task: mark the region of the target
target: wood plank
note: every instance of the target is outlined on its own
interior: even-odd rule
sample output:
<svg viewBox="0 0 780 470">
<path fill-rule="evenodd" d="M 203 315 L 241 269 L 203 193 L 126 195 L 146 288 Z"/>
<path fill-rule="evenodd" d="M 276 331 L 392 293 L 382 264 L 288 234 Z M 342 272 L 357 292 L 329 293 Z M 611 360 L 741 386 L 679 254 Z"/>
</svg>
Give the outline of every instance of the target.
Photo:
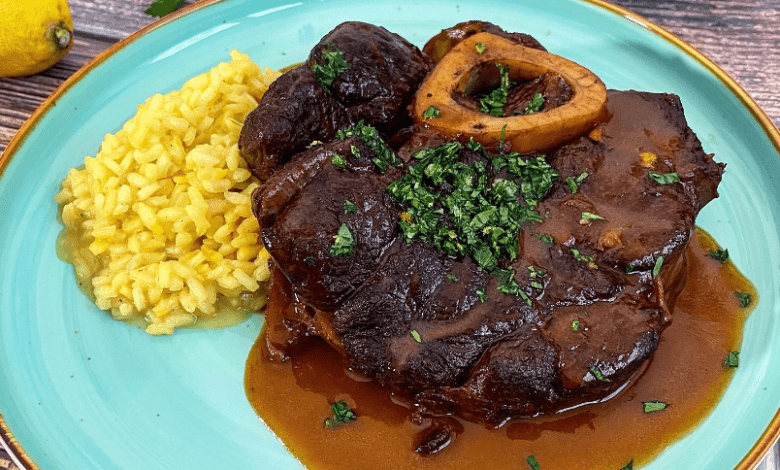
<svg viewBox="0 0 780 470">
<path fill-rule="evenodd" d="M 724 0 L 710 1 L 688 0 L 614 0 L 615 3 L 638 13 L 668 29 L 699 49 L 723 68 L 759 103 L 776 125 L 780 124 L 780 27 L 780 0 Z M 17 78 L 0 78 L 0 115 L 5 116 L 0 122 L 0 151 L 4 150 L 12 136 L 21 125 L 18 113 L 31 114 L 41 102 L 65 80 L 95 56 L 112 44 L 155 20 L 143 12 L 152 0 L 70 0 L 76 34 L 74 48 L 62 61 L 49 70 L 31 77 Z M 195 0 L 186 0 L 185 5 L 195 3 Z M 13 118 L 9 117 L 8 110 L 14 110 Z"/>
</svg>

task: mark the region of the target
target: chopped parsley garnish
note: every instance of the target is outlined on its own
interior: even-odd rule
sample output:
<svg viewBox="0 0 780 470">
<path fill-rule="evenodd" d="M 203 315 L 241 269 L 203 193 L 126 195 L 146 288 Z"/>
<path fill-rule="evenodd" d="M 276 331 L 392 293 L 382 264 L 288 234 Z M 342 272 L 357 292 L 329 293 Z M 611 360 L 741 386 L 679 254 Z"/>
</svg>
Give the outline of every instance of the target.
<svg viewBox="0 0 780 470">
<path fill-rule="evenodd" d="M 323 49 L 322 56 L 325 62 L 324 64 L 315 64 L 310 67 L 315 74 L 321 86 L 326 93 L 331 94 L 329 89 L 338 74 L 346 71 L 349 67 L 346 61 L 344 60 L 342 51 L 336 50 L 329 50 Z"/>
<path fill-rule="evenodd" d="M 575 178 L 571 177 L 567 177 L 565 181 L 569 188 L 572 194 L 576 194 L 578 191 L 579 185 L 587 178 L 588 174 L 587 172 L 582 172 L 579 176 Z"/>
<path fill-rule="evenodd" d="M 676 172 L 660 174 L 661 173 L 653 172 L 652 171 L 648 173 L 648 176 L 651 180 L 660 185 L 667 185 L 680 182 L 680 178 Z"/>
<path fill-rule="evenodd" d="M 601 370 L 596 366 L 590 366 L 588 369 L 593 376 L 599 381 L 606 382 L 612 382 L 612 380 L 604 376 Z"/>
<path fill-rule="evenodd" d="M 670 405 L 664 402 L 658 401 L 644 401 L 643 404 L 643 413 L 650 413 L 660 411 L 665 409 Z"/>
<path fill-rule="evenodd" d="M 723 369 L 736 368 L 739 366 L 739 357 L 740 351 L 732 351 L 728 353 L 726 358 L 723 362 Z"/>
<path fill-rule="evenodd" d="M 313 140 L 307 147 L 307 148 L 311 148 L 323 144 L 323 142 L 319 140 Z"/>
<path fill-rule="evenodd" d="M 355 145 L 351 145 L 351 152 L 355 159 L 359 160 L 361 157 L 360 151 L 359 150 Z"/>
<path fill-rule="evenodd" d="M 578 249 L 572 246 L 571 251 L 576 261 L 584 263 L 588 265 L 588 267 L 592 268 L 596 267 L 595 260 L 594 256 L 588 255 L 584 255 L 580 253 Z"/>
<path fill-rule="evenodd" d="M 441 117 L 441 113 L 439 109 L 438 108 L 434 106 L 430 106 L 424 113 L 423 115 L 424 119 L 437 118 Z"/>
<path fill-rule="evenodd" d="M 506 294 L 515 295 L 520 295 L 529 307 L 533 303 L 525 292 L 518 285 L 514 278 L 514 270 L 511 268 L 496 268 L 493 272 L 494 276 L 498 279 L 500 283 L 497 287 L 498 291 Z M 543 289 L 543 286 L 539 287 Z"/>
<path fill-rule="evenodd" d="M 475 49 L 478 54 L 481 54 L 485 52 L 486 51 L 486 47 L 483 43 L 479 42 L 475 44 Z"/>
<path fill-rule="evenodd" d="M 541 468 L 539 463 L 536 458 L 532 455 L 529 455 L 526 461 L 529 466 L 534 470 L 540 470 Z"/>
<path fill-rule="evenodd" d="M 491 271 L 497 267 L 499 258 L 504 256 L 511 260 L 515 259 L 519 250 L 518 236 L 525 221 L 542 222 L 541 216 L 532 208 L 552 185 L 552 173 L 540 174 L 542 166 L 548 166 L 541 156 L 524 161 L 516 154 L 495 157 L 511 173 L 516 169 L 522 179 L 520 185 L 511 179 L 497 178 L 492 181 L 487 162 L 479 160 L 469 164 L 460 161 L 459 153 L 463 145 L 457 142 L 448 142 L 438 147 L 421 149 L 412 156 L 418 163 L 409 167 L 408 173 L 388 186 L 386 191 L 396 203 L 407 205 L 404 215 L 399 222 L 403 238 L 408 242 L 417 239 L 431 243 L 440 251 L 451 256 L 471 255 L 481 269 Z M 467 143 L 467 147 L 486 152 L 479 144 Z M 495 159 L 490 162 L 496 170 Z M 528 205 L 522 204 L 523 198 Z"/>
<path fill-rule="evenodd" d="M 451 281 L 452 282 L 457 282 L 458 280 L 457 276 L 455 274 L 451 273 L 450 273 L 446 275 L 447 279 Z"/>
<path fill-rule="evenodd" d="M 331 429 L 335 429 L 339 426 L 356 420 L 357 416 L 352 409 L 349 408 L 345 401 L 342 400 L 335 403 L 330 404 L 333 416 L 325 419 L 323 426 Z"/>
<path fill-rule="evenodd" d="M 509 67 L 496 62 L 496 66 L 499 68 L 500 74 L 500 82 L 499 86 L 488 94 L 482 97 L 479 101 L 479 106 L 481 111 L 488 114 L 500 117 L 504 116 L 504 108 L 508 95 L 509 89 L 514 83 L 509 80 Z"/>
<path fill-rule="evenodd" d="M 338 168 L 342 168 L 341 169 L 345 168 L 346 164 L 346 160 L 344 156 L 337 154 L 333 154 L 331 158 L 331 160 L 332 164 Z"/>
<path fill-rule="evenodd" d="M 543 277 L 548 273 L 544 270 L 531 265 L 528 266 L 529 274 L 529 278 L 534 279 L 539 277 Z"/>
<path fill-rule="evenodd" d="M 744 308 L 750 305 L 752 301 L 752 297 L 751 294 L 738 291 L 734 291 L 735 296 L 739 299 L 739 307 Z"/>
<path fill-rule="evenodd" d="M 333 256 L 351 257 L 353 253 L 353 248 L 354 240 L 352 232 L 349 229 L 346 224 L 342 224 L 338 230 L 337 234 L 334 238 L 334 242 L 329 249 L 329 254 Z"/>
<path fill-rule="evenodd" d="M 585 211 L 584 210 L 581 214 L 580 224 L 585 225 L 589 224 L 592 221 L 596 221 L 603 220 L 605 219 L 597 214 Z"/>
<path fill-rule="evenodd" d="M 478 289 L 476 292 L 476 294 L 480 300 L 482 302 L 486 302 L 489 298 L 488 294 L 482 289 Z"/>
<path fill-rule="evenodd" d="M 336 135 L 340 141 L 352 136 L 356 136 L 377 155 L 372 161 L 376 164 L 379 169 L 384 172 L 389 164 L 396 167 L 400 167 L 403 163 L 392 150 L 388 148 L 384 141 L 379 134 L 378 130 L 372 126 L 366 124 L 361 120 L 356 125 L 338 131 Z"/>
<path fill-rule="evenodd" d="M 414 329 L 413 328 L 410 332 L 410 334 L 415 341 L 415 342 L 420 343 L 422 343 L 422 339 L 420 334 Z"/>
<path fill-rule="evenodd" d="M 634 272 L 635 270 L 635 266 L 632 264 L 628 264 L 625 269 L 625 273 L 630 274 Z"/>
<path fill-rule="evenodd" d="M 708 252 L 708 256 L 714 259 L 723 264 L 729 259 L 729 254 L 727 249 L 720 249 Z"/>
<path fill-rule="evenodd" d="M 633 460 L 631 460 L 623 467 L 619 470 L 632 470 L 634 469 L 633 464 Z"/>
<path fill-rule="evenodd" d="M 542 94 L 537 92 L 534 95 L 531 101 L 528 106 L 524 109 L 522 114 L 531 114 L 539 111 L 544 104 L 545 100 Z"/>
<path fill-rule="evenodd" d="M 352 213 L 356 214 L 360 212 L 359 211 L 358 206 L 354 203 L 348 200 L 344 200 L 344 207 L 345 213 Z"/>
<path fill-rule="evenodd" d="M 662 267 L 664 261 L 664 257 L 663 256 L 659 256 L 656 261 L 654 266 L 652 270 L 652 276 L 655 277 L 659 274 Z"/>
<path fill-rule="evenodd" d="M 311 257 L 308 257 L 304 259 L 304 261 L 307 265 L 312 266 L 316 263 L 315 259 Z"/>
<path fill-rule="evenodd" d="M 536 237 L 544 243 L 548 245 L 552 245 L 554 242 L 554 240 L 552 236 L 548 234 L 541 234 L 534 232 L 531 234 Z"/>
<path fill-rule="evenodd" d="M 577 332 L 579 329 L 581 325 L 581 322 L 578 320 L 573 320 L 571 323 L 571 328 L 573 332 Z"/>
</svg>

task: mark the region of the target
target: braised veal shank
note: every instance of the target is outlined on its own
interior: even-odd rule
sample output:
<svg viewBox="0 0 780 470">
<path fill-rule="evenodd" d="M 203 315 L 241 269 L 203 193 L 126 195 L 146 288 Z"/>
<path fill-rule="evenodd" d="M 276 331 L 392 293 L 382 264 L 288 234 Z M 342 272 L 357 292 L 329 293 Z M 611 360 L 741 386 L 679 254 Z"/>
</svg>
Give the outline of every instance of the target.
<svg viewBox="0 0 780 470">
<path fill-rule="evenodd" d="M 273 85 L 245 126 L 241 141 L 255 173 L 267 180 L 253 195 L 253 209 L 261 225 L 263 242 L 276 263 L 273 286 L 290 305 L 270 305 L 267 317 L 267 343 L 271 358 L 283 360 L 289 348 L 308 336 L 320 336 L 343 353 L 349 368 L 386 386 L 420 415 L 454 414 L 496 427 L 511 418 L 554 412 L 608 397 L 629 382 L 657 347 L 660 335 L 671 320 L 671 308 L 685 280 L 679 273 L 698 211 L 715 196 L 724 166 L 713 161 L 686 123 L 680 101 L 675 95 L 609 90 L 606 117 L 590 132 L 546 153 L 546 160 L 559 176 L 534 209 L 540 221 L 526 223 L 519 235 L 518 256 L 498 259 L 497 268 L 512 271 L 518 289 L 508 294 L 497 289 L 503 280 L 468 256 L 447 256 L 429 242 L 407 239 L 399 228 L 408 206 L 395 202 L 386 189 L 418 162 L 409 156 L 422 147 L 444 144 L 420 126 L 409 127 L 407 108 L 417 88 L 434 63 L 414 46 L 381 28 L 353 22 L 340 25 L 314 48 L 307 64 L 288 72 Z M 484 164 L 490 180 L 511 180 L 522 186 L 524 178 L 491 166 L 491 160 L 506 151 L 459 144 L 456 155 L 464 162 Z M 325 89 L 311 75 L 311 64 L 321 62 L 320 53 L 330 46 L 342 50 L 349 68 Z M 566 88 L 548 77 L 527 83 L 528 88 L 566 100 Z M 346 226 L 354 238 L 349 257 L 330 252 L 340 228 Z M 649 174 L 676 174 L 679 180 L 662 185 Z M 374 125 L 379 130 L 374 134 L 359 121 Z M 360 48 L 371 48 L 375 56 L 364 56 Z M 382 136 L 391 148 L 380 145 L 377 136 Z M 307 149 L 314 139 L 324 142 Z M 357 210 L 344 210 L 347 201 Z M 334 155 L 344 160 L 334 166 Z"/>
</svg>

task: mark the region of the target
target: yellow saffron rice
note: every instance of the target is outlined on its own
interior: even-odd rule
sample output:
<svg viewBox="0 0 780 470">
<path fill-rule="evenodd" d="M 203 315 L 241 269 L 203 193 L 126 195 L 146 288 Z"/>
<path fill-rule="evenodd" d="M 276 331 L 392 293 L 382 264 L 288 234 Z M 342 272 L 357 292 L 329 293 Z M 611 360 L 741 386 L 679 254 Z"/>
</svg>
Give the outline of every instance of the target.
<svg viewBox="0 0 780 470">
<path fill-rule="evenodd" d="M 61 219 L 70 238 L 68 259 L 74 264 L 77 279 L 94 295 L 96 305 L 121 320 L 144 319 L 149 334 L 172 334 L 175 328 L 219 315 L 222 310 L 259 309 L 265 304 L 269 256 L 258 239 L 259 227 L 250 210 L 250 194 L 258 185 L 236 147 L 243 120 L 279 73 L 268 69 L 263 71 L 247 55 L 233 51 L 231 60 L 187 81 L 180 90 L 151 96 L 117 133 L 106 135 L 96 156 L 84 158 L 84 169 L 71 169 L 55 199 L 62 206 Z"/>
</svg>

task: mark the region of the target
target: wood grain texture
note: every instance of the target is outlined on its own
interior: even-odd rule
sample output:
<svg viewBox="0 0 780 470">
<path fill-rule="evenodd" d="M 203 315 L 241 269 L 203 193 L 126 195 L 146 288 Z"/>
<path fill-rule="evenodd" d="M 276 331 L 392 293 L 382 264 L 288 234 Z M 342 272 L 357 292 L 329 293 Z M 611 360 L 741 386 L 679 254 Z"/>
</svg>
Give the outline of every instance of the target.
<svg viewBox="0 0 780 470">
<path fill-rule="evenodd" d="M 780 125 L 780 21 L 780 0 L 615 0 L 614 3 L 633 11 L 666 28 L 704 53 L 734 78 L 758 103 L 767 113 L 776 125 Z M 75 43 L 71 52 L 53 68 L 34 76 L 18 78 L 0 78 L 0 151 L 4 150 L 13 136 L 38 105 L 66 79 L 100 52 L 135 31 L 155 20 L 144 12 L 152 0 L 69 0 L 74 21 Z M 195 0 L 185 0 L 185 5 L 195 3 Z"/>
</svg>

